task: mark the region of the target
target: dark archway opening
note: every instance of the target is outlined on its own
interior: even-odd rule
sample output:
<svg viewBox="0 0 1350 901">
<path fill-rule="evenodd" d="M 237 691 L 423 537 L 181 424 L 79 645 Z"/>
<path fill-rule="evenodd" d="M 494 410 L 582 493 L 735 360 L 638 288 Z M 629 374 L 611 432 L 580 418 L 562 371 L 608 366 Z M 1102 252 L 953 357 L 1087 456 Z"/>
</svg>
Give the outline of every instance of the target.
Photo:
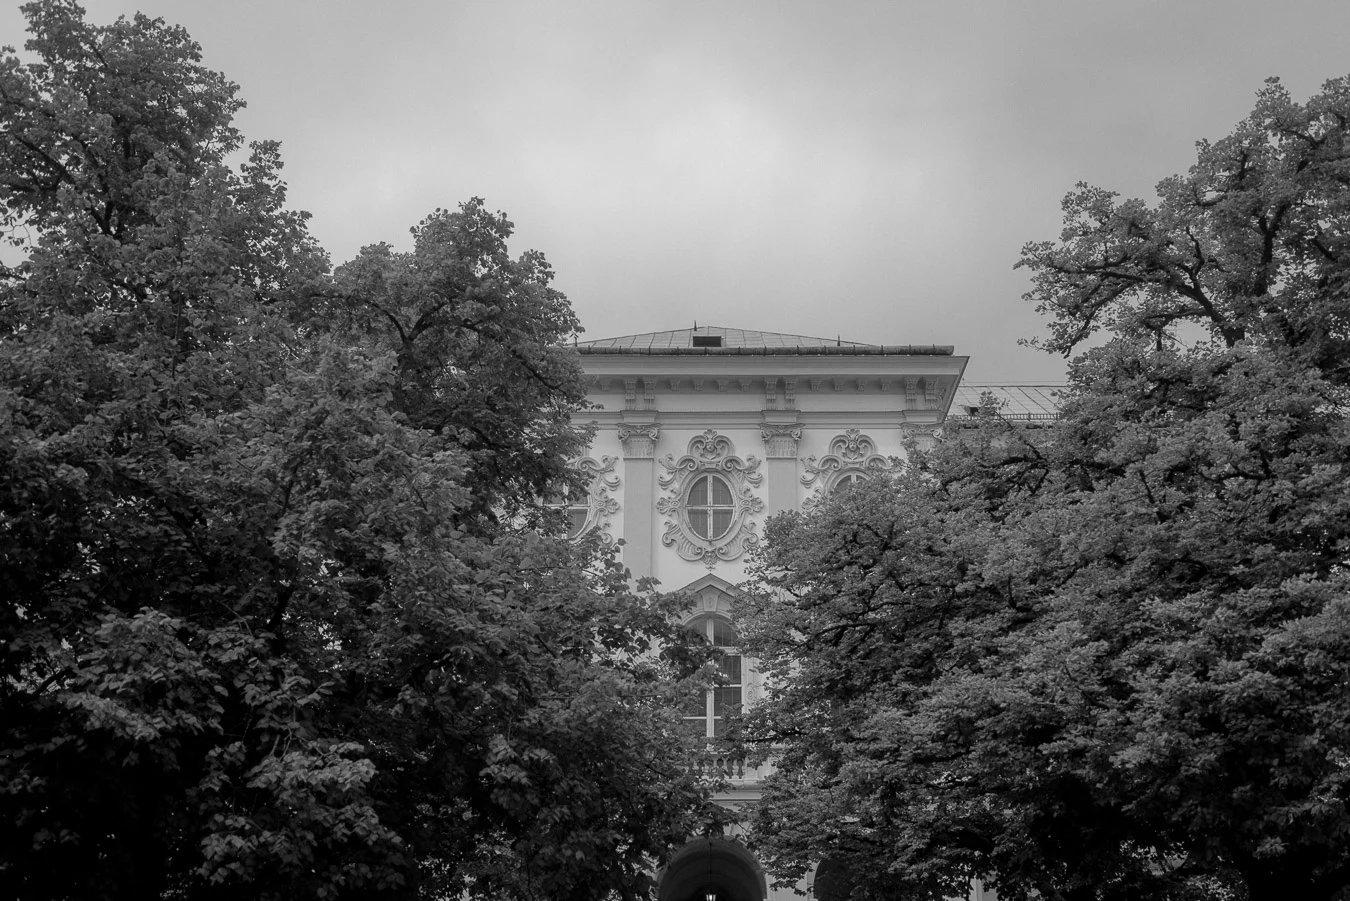
<svg viewBox="0 0 1350 901">
<path fill-rule="evenodd" d="M 814 879 L 814 897 L 820 901 L 849 901 L 854 892 L 855 882 L 850 872 L 835 860 L 826 858 L 818 865 Z"/>
<path fill-rule="evenodd" d="M 740 843 L 724 838 L 702 838 L 691 841 L 677 853 L 659 875 L 658 901 L 706 901 L 711 893 L 715 901 L 764 901 L 767 883 L 751 854 Z"/>
</svg>

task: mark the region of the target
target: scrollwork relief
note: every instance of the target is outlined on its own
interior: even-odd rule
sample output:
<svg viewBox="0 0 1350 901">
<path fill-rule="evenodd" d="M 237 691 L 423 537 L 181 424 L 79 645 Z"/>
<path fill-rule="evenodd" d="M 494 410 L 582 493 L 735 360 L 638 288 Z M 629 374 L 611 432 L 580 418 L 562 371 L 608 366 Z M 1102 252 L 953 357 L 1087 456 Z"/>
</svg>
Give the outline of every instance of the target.
<svg viewBox="0 0 1350 901">
<path fill-rule="evenodd" d="M 921 441 L 929 439 L 941 440 L 943 436 L 943 427 L 929 426 L 906 425 L 902 427 L 902 433 L 906 440 L 912 440 Z"/>
<path fill-rule="evenodd" d="M 811 456 L 804 461 L 805 473 L 801 478 L 802 484 L 817 489 L 817 497 L 823 497 L 843 482 L 867 478 L 890 471 L 900 464 L 899 458 L 878 454 L 873 439 L 856 429 L 849 429 L 831 441 L 829 453 L 819 458 Z"/>
<path fill-rule="evenodd" d="M 617 458 L 605 455 L 598 460 L 589 457 L 580 459 L 571 465 L 579 472 L 582 480 L 587 486 L 584 502 L 586 516 L 583 523 L 572 531 L 572 537 L 580 537 L 594 531 L 603 546 L 612 547 L 616 540 L 610 532 L 610 517 L 620 510 L 620 505 L 614 494 L 620 488 L 620 478 L 615 471 Z M 580 508 L 582 503 L 573 503 L 568 508 Z"/>
<path fill-rule="evenodd" d="M 736 559 L 759 541 L 751 516 L 763 510 L 765 502 L 753 492 L 761 483 L 760 461 L 752 455 L 742 459 L 735 454 L 731 440 L 710 429 L 690 441 L 687 454 L 677 459 L 672 454 L 658 460 L 664 471 L 658 476 L 658 483 L 667 495 L 657 501 L 657 511 L 668 518 L 662 540 L 665 546 L 673 546 L 683 559 L 702 562 L 711 570 L 720 561 Z"/>
<path fill-rule="evenodd" d="M 761 437 L 766 446 L 766 453 L 769 458 L 795 458 L 802 432 L 800 427 L 795 425 L 763 425 L 761 429 Z"/>
<path fill-rule="evenodd" d="M 655 423 L 643 424 L 636 424 L 620 423 L 617 428 L 617 434 L 623 448 L 624 456 L 632 458 L 650 458 L 654 456 L 655 446 L 660 434 L 660 425 Z"/>
</svg>

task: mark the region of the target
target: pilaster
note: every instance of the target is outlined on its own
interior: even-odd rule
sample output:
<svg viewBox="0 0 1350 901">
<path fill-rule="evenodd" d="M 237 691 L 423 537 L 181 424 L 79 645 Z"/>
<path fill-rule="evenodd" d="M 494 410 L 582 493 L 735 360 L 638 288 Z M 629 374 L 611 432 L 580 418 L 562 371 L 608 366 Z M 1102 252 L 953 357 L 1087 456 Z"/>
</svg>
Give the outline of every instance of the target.
<svg viewBox="0 0 1350 901">
<path fill-rule="evenodd" d="M 797 420 L 797 411 L 778 411 L 766 410 L 761 428 L 761 436 L 764 442 L 767 462 L 767 512 L 771 515 L 796 508 L 798 504 L 798 488 L 796 482 L 798 445 L 802 432 Z"/>
<path fill-rule="evenodd" d="M 653 511 L 655 506 L 655 451 L 660 433 L 660 423 L 649 420 L 635 422 L 625 421 L 618 424 L 617 429 L 624 459 L 625 478 L 624 489 L 624 534 L 623 561 L 634 578 L 653 576 L 653 560 L 655 535 Z"/>
</svg>

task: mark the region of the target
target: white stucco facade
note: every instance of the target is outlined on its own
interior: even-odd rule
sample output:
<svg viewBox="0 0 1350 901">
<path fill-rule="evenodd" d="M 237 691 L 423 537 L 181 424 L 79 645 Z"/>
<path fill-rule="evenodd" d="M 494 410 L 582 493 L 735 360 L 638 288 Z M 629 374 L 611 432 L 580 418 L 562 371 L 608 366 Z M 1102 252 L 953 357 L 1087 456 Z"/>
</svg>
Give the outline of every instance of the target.
<svg viewBox="0 0 1350 901">
<path fill-rule="evenodd" d="M 709 572 L 734 585 L 744 577 L 745 551 L 756 542 L 768 515 L 800 506 L 827 489 L 841 473 L 864 473 L 902 455 L 907 437 L 929 442 L 945 417 L 967 362 L 948 347 L 862 345 L 796 336 L 705 327 L 580 344 L 596 432 L 588 457 L 618 481 L 606 490 L 610 510 L 593 525 L 615 540 L 623 538 L 622 559 L 635 575 L 653 576 L 668 590 L 679 589 Z M 721 473 L 732 487 L 749 491 L 729 541 L 721 542 L 690 534 L 679 513 L 689 490 L 688 472 Z M 688 343 L 695 338 L 723 338 L 723 346 L 698 348 Z"/>
<path fill-rule="evenodd" d="M 586 507 L 573 520 L 621 545 L 621 558 L 635 577 L 654 577 L 665 591 L 686 590 L 692 598 L 687 621 L 699 631 L 725 621 L 732 629 L 732 597 L 746 574 L 747 555 L 762 536 L 765 520 L 779 511 L 801 508 L 842 482 L 887 469 L 905 456 L 908 439 L 921 445 L 935 440 L 958 391 L 967 361 L 950 347 L 883 345 L 706 326 L 579 343 L 596 436 L 582 465 L 594 475 Z M 659 901 L 702 901 L 711 887 L 719 901 L 783 901 L 802 897 L 790 888 L 774 889 L 735 833 L 716 839 L 694 839 L 660 874 Z M 752 770 L 739 761 L 712 757 L 704 763 L 730 775 L 731 789 L 718 799 L 732 808 L 756 798 L 764 769 Z M 752 707 L 764 687 L 750 660 L 745 660 L 731 698 Z M 709 736 L 718 728 L 718 708 L 711 696 L 706 710 Z M 811 878 L 795 889 L 812 894 Z"/>
</svg>

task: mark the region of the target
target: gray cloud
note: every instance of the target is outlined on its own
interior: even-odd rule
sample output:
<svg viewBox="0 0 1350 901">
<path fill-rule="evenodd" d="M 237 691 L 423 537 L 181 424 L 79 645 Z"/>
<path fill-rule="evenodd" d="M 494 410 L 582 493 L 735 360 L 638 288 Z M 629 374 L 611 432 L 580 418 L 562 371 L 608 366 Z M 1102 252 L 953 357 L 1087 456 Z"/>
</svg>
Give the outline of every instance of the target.
<svg viewBox="0 0 1350 901">
<path fill-rule="evenodd" d="M 950 343 L 972 358 L 972 380 L 1054 380 L 1063 362 L 1015 346 L 1015 338 L 1037 332 L 1037 319 L 1020 299 L 1026 278 L 1011 269 L 1023 242 L 1057 235 L 1060 197 L 1080 178 L 1138 196 L 1190 164 L 1195 139 L 1225 135 L 1246 112 L 1266 75 L 1281 75 L 1297 96 L 1344 72 L 1350 5 L 1341 0 L 1092 2 L 598 2 L 425 2 L 145 0 L 145 11 L 185 25 L 203 46 L 207 62 L 240 83 L 249 107 L 239 122 L 249 137 L 282 139 L 293 205 L 313 211 L 313 230 L 339 261 L 375 240 L 406 244 L 407 229 L 431 210 L 478 194 L 517 222 L 517 250 L 535 246 L 547 254 L 592 337 L 709 323 L 893 343 Z M 90 18 L 107 21 L 129 8 L 88 0 Z M 19 44 L 20 16 L 10 9 L 0 23 Z"/>
</svg>

